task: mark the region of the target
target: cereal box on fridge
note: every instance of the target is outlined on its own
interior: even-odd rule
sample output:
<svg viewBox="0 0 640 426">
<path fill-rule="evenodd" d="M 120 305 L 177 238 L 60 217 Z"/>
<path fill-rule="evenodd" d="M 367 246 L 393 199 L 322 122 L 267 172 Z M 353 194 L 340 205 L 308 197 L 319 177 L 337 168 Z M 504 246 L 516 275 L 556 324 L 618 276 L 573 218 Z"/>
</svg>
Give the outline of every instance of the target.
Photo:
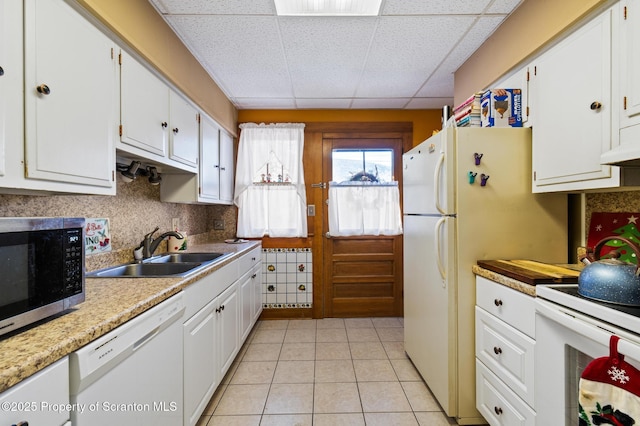
<svg viewBox="0 0 640 426">
<path fill-rule="evenodd" d="M 522 94 L 521 89 L 490 89 L 485 91 L 481 98 L 481 123 L 482 127 L 522 127 Z"/>
</svg>

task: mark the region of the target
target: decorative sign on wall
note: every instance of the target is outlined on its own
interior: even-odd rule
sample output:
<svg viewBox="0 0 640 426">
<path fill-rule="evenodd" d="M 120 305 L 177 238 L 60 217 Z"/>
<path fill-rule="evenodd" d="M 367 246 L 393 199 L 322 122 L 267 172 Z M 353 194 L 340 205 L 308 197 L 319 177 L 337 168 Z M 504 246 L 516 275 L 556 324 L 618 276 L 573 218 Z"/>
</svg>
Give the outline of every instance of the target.
<svg viewBox="0 0 640 426">
<path fill-rule="evenodd" d="M 85 250 L 86 254 L 92 254 L 112 251 L 109 218 L 87 218 L 85 228 Z"/>
<path fill-rule="evenodd" d="M 626 212 L 618 213 L 592 212 L 587 242 L 587 247 L 594 248 L 597 243 L 605 237 L 614 236 L 624 237 L 637 244 L 640 245 L 640 231 L 638 228 L 640 220 L 640 212 Z M 625 261 L 636 262 L 633 250 L 627 248 L 624 242 L 617 240 L 611 240 L 605 244 L 600 254 L 604 255 L 614 250 L 618 250 L 621 255 L 620 259 Z"/>
</svg>

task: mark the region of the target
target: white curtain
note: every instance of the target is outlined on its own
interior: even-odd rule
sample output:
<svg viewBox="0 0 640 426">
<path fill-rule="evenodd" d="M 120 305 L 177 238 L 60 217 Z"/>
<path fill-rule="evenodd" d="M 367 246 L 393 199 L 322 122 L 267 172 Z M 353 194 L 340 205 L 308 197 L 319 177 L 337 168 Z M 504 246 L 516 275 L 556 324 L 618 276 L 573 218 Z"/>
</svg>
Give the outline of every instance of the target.
<svg viewBox="0 0 640 426">
<path fill-rule="evenodd" d="M 261 237 L 267 235 L 274 237 L 307 237 L 306 198 L 302 160 L 304 141 L 304 124 L 296 123 L 259 124 L 253 123 L 244 123 L 240 125 L 241 131 L 238 152 L 234 202 L 238 207 L 238 218 L 237 237 Z M 268 162 L 276 160 L 287 173 L 287 177 L 277 181 L 265 183 L 256 178 Z"/>
<path fill-rule="evenodd" d="M 331 236 L 380 235 L 397 235 L 402 234 L 401 214 L 399 200 L 399 190 L 397 182 L 390 184 L 365 184 L 349 183 L 339 184 L 331 182 L 329 186 L 329 232 Z"/>
</svg>

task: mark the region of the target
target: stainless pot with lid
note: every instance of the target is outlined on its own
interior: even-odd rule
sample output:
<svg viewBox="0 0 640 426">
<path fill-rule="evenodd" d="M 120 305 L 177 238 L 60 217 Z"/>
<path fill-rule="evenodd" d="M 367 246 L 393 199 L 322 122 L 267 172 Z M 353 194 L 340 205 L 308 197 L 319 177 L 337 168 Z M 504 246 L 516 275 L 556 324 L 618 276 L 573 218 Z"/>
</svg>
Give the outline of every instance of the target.
<svg viewBox="0 0 640 426">
<path fill-rule="evenodd" d="M 587 255 L 582 261 L 587 264 L 578 277 L 578 293 L 584 297 L 605 302 L 625 305 L 640 306 L 640 269 L 637 263 L 640 256 L 640 247 L 628 239 L 620 236 L 612 236 L 604 238 L 597 243 L 592 255 Z M 619 240 L 626 244 L 635 253 L 636 264 L 629 263 L 619 259 L 621 254 L 617 250 L 612 253 L 612 258 L 601 259 L 600 253 L 606 241 Z"/>
</svg>

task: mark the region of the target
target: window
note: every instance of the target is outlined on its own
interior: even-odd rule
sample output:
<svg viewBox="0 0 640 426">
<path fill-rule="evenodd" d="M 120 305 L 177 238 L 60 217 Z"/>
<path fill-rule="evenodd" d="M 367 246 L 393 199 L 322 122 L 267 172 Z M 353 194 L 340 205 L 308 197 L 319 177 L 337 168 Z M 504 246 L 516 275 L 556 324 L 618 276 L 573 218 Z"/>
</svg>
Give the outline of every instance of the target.
<svg viewBox="0 0 640 426">
<path fill-rule="evenodd" d="M 238 206 L 238 218 L 237 237 L 303 237 L 307 237 L 306 198 L 302 160 L 304 140 L 304 124 L 282 123 L 268 125 L 251 123 L 240 124 L 241 133 L 239 142 L 234 203 Z"/>
<path fill-rule="evenodd" d="M 393 180 L 394 175 L 393 164 L 393 149 L 333 149 L 332 154 L 332 181 L 329 186 L 329 233 L 333 236 L 376 235 L 397 235 L 402 233 L 398 183 Z"/>
<path fill-rule="evenodd" d="M 386 183 L 393 181 L 393 151 L 389 149 L 363 150 L 341 149 L 335 149 L 332 153 L 332 167 L 333 181 L 337 182 L 354 181 L 362 181 Z"/>
</svg>

